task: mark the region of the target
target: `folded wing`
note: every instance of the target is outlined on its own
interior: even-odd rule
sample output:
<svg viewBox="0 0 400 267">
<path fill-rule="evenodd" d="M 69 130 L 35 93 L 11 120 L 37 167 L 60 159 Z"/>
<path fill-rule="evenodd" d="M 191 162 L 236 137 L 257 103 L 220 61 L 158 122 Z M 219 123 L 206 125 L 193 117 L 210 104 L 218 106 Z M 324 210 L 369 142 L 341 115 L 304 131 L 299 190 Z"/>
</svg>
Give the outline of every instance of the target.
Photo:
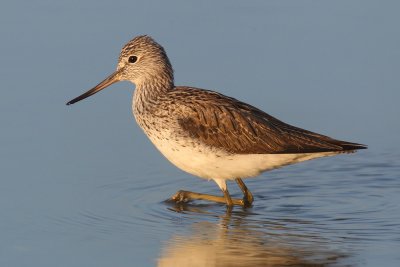
<svg viewBox="0 0 400 267">
<path fill-rule="evenodd" d="M 194 88 L 189 89 L 196 90 L 196 94 L 190 94 L 186 88 L 185 92 L 186 106 L 190 112 L 183 115 L 178 119 L 179 126 L 190 136 L 211 147 L 217 147 L 230 153 L 241 154 L 268 154 L 301 153 L 312 153 L 336 151 L 350 151 L 367 148 L 364 145 L 338 140 L 293 126 L 285 123 L 252 106 L 234 99 L 212 91 L 208 91 Z M 176 90 L 177 94 L 184 91 Z M 191 95 L 197 96 L 193 99 Z"/>
</svg>

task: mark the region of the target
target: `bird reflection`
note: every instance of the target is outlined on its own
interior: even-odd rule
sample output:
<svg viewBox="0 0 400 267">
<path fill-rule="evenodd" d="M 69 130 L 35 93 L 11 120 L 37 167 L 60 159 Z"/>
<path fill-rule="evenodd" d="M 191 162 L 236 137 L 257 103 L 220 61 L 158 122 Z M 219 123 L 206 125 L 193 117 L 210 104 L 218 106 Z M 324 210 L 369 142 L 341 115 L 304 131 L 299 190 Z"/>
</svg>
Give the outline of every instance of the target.
<svg viewBox="0 0 400 267">
<path fill-rule="evenodd" d="M 157 266 L 162 267 L 171 266 L 178 267 L 182 266 L 189 267 L 193 266 L 200 267 L 205 266 L 209 267 L 240 266 L 330 266 L 347 257 L 342 253 L 329 250 L 326 246 L 329 242 L 322 240 L 314 235 L 308 235 L 290 234 L 290 230 L 275 222 L 248 220 L 249 213 L 245 211 L 232 214 L 229 210 L 225 216 L 220 217 L 217 223 L 210 222 L 212 220 L 195 222 L 191 227 L 191 233 L 173 236 L 163 247 Z M 201 209 L 195 207 L 197 215 Z M 181 210 L 180 206 L 176 211 Z M 184 212 L 188 212 L 187 207 Z"/>
</svg>

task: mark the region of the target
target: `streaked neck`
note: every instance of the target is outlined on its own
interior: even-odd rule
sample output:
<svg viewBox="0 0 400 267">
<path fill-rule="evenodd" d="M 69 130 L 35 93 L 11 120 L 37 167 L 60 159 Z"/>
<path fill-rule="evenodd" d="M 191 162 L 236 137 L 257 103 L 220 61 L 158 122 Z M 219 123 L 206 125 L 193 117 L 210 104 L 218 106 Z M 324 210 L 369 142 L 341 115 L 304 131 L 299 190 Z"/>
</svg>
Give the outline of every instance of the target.
<svg viewBox="0 0 400 267">
<path fill-rule="evenodd" d="M 167 93 L 168 91 L 173 90 L 174 86 L 173 78 L 167 75 L 163 77 L 160 75 L 156 77 L 137 82 L 136 87 L 134 94 L 133 101 L 133 108 L 136 113 L 142 113 L 151 109 L 157 104 L 159 97 Z"/>
</svg>

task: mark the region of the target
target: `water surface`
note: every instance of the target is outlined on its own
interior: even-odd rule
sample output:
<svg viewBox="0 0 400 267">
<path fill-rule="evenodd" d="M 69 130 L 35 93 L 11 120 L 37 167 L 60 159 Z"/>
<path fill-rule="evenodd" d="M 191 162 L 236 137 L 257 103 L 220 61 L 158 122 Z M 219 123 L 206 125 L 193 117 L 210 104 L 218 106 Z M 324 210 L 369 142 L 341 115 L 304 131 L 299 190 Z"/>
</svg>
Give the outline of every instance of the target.
<svg viewBox="0 0 400 267">
<path fill-rule="evenodd" d="M 51 185 L 55 190 L 65 193 L 51 196 L 52 203 L 48 203 L 49 196 L 35 196 L 34 203 L 41 203 L 41 197 L 48 200 L 36 207 L 26 202 L 33 210 L 22 214 L 17 211 L 5 210 L 9 215 L 2 224 L 7 227 L 2 240 L 2 262 L 7 265 L 24 262 L 41 262 L 63 266 L 74 264 L 81 266 L 137 265 L 180 266 L 373 266 L 382 262 L 387 266 L 395 266 L 398 262 L 398 245 L 400 240 L 399 175 L 400 166 L 398 154 L 363 152 L 303 163 L 264 174 L 256 179 L 246 180 L 255 197 L 254 206 L 246 209 L 235 207 L 230 213 L 223 205 L 197 201 L 182 206 L 163 201 L 179 189 L 187 189 L 210 193 L 219 194 L 219 190 L 215 184 L 181 174 L 174 177 L 167 173 L 150 172 L 96 176 L 67 177 L 69 182 Z M 240 197 L 240 192 L 232 182 L 230 188 L 234 197 Z M 37 191 L 34 186 L 30 190 Z"/>
<path fill-rule="evenodd" d="M 220 1 L 211 3 L 190 1 L 14 1 L 5 0 L 0 10 L 0 72 L 1 78 L 0 101 L 0 266 L 316 266 L 400 266 L 400 140 L 398 75 L 400 67 L 399 1 Z M 65 103 L 97 83 L 114 70 L 119 51 L 125 42 L 139 34 L 150 34 L 165 47 L 175 70 L 177 84 L 213 89 L 250 103 L 291 124 L 337 138 L 370 145 L 367 151 L 307 162 L 266 173 L 255 179 L 245 180 L 255 197 L 254 206 L 248 209 L 236 208 L 228 213 L 223 205 L 197 201 L 181 207 L 164 201 L 180 189 L 220 195 L 217 185 L 181 172 L 165 160 L 152 145 L 133 121 L 130 102 L 134 86 L 128 83 L 121 83 L 68 108 Z M 233 197 L 241 197 L 235 184 L 229 184 Z"/>
</svg>

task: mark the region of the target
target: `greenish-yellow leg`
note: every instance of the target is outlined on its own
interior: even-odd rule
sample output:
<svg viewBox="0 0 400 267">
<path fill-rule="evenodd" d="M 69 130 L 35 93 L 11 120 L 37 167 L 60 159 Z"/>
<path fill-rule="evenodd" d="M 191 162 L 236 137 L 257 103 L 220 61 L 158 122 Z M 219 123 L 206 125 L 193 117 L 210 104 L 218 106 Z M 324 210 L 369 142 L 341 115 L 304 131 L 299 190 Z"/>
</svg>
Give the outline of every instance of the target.
<svg viewBox="0 0 400 267">
<path fill-rule="evenodd" d="M 245 206 L 244 200 L 240 199 L 233 199 L 231 198 L 228 190 L 226 189 L 227 190 L 222 190 L 224 194 L 224 197 L 205 194 L 181 190 L 175 193 L 170 199 L 178 203 L 182 203 L 197 199 L 211 201 L 221 203 L 225 203 L 228 207 L 232 207 L 234 205 Z"/>
<path fill-rule="evenodd" d="M 232 207 L 234 205 L 238 205 L 244 207 L 252 206 L 251 205 L 254 199 L 253 196 L 242 180 L 241 178 L 234 179 L 240 188 L 244 195 L 243 199 L 237 199 L 231 198 L 228 190 L 225 186 L 221 189 L 224 195 L 223 197 L 206 194 L 199 193 L 188 191 L 181 190 L 175 193 L 170 199 L 178 203 L 183 203 L 198 199 L 199 200 L 204 200 L 221 203 L 225 203 L 228 207 Z"/>
<path fill-rule="evenodd" d="M 251 206 L 252 203 L 254 199 L 252 194 L 248 188 L 247 187 L 242 180 L 243 179 L 238 178 L 234 180 L 236 181 L 236 182 L 240 188 L 244 195 L 243 201 L 244 201 L 245 206 Z"/>
</svg>

